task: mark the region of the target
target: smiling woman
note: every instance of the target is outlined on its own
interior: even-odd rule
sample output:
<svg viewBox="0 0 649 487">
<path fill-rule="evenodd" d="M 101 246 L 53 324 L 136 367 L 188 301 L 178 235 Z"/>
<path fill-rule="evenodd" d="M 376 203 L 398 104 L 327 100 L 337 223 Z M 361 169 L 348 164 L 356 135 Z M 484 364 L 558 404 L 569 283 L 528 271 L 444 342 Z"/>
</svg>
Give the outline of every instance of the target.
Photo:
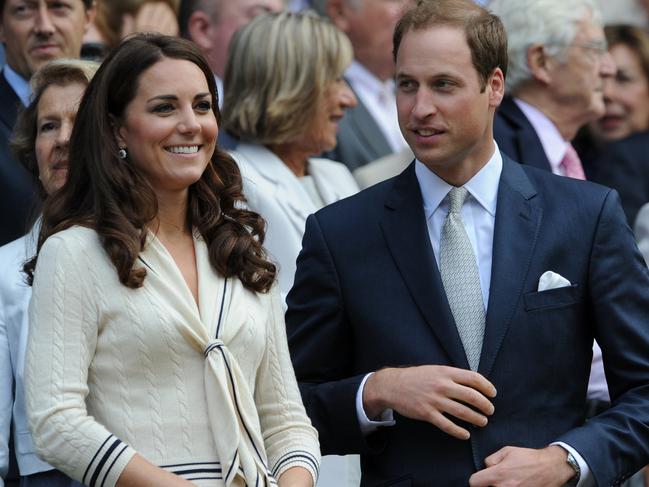
<svg viewBox="0 0 649 487">
<path fill-rule="evenodd" d="M 312 487 L 317 476 L 319 456 L 317 436 L 304 412 L 288 354 L 279 295 L 274 285 L 275 266 L 267 260 L 261 245 L 264 239 L 263 220 L 255 213 L 242 209 L 241 178 L 234 160 L 216 148 L 218 112 L 213 74 L 197 49 L 191 42 L 160 35 L 135 35 L 107 57 L 83 98 L 70 144 L 70 178 L 45 206 L 37 257 L 25 266 L 34 283 L 30 319 L 35 333 L 30 334 L 26 372 L 28 412 L 38 454 L 75 479 L 91 486 L 237 486 L 247 485 Z"/>
</svg>

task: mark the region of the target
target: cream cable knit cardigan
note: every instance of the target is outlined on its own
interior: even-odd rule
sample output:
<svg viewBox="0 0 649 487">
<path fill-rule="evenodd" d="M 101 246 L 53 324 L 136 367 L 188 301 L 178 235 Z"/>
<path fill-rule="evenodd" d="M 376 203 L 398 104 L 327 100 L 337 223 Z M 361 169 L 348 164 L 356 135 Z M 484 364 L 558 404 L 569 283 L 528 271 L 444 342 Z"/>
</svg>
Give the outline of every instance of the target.
<svg viewBox="0 0 649 487">
<path fill-rule="evenodd" d="M 222 279 L 209 264 L 206 244 L 198 236 L 195 240 L 199 287 L 198 308 L 171 256 L 155 237 L 151 237 L 137 264 L 148 268 L 143 288 L 132 290 L 122 285 L 94 230 L 75 226 L 49 238 L 40 252 L 30 307 L 30 327 L 26 371 L 27 406 L 37 454 L 78 481 L 91 486 L 113 486 L 136 450 L 146 459 L 201 486 L 223 486 L 229 464 L 224 460 L 223 471 L 216 443 L 235 444 L 230 428 L 222 429 L 215 414 L 213 382 L 204 350 L 224 343 L 240 374 L 234 385 L 243 414 L 253 424 L 252 438 L 261 438 L 267 468 L 276 479 L 289 467 L 303 466 L 316 478 L 319 459 L 317 435 L 304 412 L 288 353 L 282 312 L 278 293 L 258 294 L 246 290 L 237 279 Z M 222 316 L 218 340 L 213 339 Z M 241 476 L 232 485 L 244 485 Z"/>
</svg>

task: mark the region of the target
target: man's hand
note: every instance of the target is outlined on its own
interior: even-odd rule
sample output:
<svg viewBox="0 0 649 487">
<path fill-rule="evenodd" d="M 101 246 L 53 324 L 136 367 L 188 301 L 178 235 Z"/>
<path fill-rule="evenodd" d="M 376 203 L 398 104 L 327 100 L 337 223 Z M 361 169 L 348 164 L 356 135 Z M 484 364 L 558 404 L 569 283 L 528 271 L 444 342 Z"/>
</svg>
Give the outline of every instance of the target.
<svg viewBox="0 0 649 487">
<path fill-rule="evenodd" d="M 467 440 L 471 433 L 447 418 L 445 414 L 481 427 L 487 424 L 487 416 L 493 414 L 495 408 L 488 398 L 496 397 L 496 388 L 480 374 L 467 370 L 444 366 L 429 365 L 405 368 L 390 368 L 377 371 L 367 380 L 363 393 L 363 406 L 369 418 L 376 417 L 383 411 L 389 408 L 406 417 L 431 423 L 446 433 L 456 438 Z"/>
<path fill-rule="evenodd" d="M 474 487 L 516 487 L 520 486 L 531 487 L 560 487 L 570 480 L 576 473 L 567 462 L 567 451 L 556 444 L 542 449 L 532 449 L 512 447 L 505 447 L 485 459 L 486 468 L 472 475 L 469 480 L 469 486 Z"/>
</svg>

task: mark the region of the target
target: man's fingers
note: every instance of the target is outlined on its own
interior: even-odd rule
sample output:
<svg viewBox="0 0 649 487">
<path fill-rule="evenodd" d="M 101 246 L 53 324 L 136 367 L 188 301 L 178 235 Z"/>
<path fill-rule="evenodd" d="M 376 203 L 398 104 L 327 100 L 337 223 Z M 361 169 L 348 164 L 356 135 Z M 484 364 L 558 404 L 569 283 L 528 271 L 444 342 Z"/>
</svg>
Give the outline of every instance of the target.
<svg viewBox="0 0 649 487">
<path fill-rule="evenodd" d="M 431 414 L 430 421 L 431 423 L 447 434 L 461 440 L 468 440 L 470 437 L 470 433 L 465 429 L 457 425 L 437 411 L 435 411 Z"/>
<path fill-rule="evenodd" d="M 456 418 L 480 427 L 486 426 L 488 422 L 487 417 L 479 413 L 459 402 L 450 399 L 446 399 L 441 406 L 440 410 Z"/>
<path fill-rule="evenodd" d="M 508 447 L 504 447 L 499 450 L 486 458 L 485 459 L 485 464 L 487 467 L 491 467 L 501 462 L 507 455 Z"/>
<path fill-rule="evenodd" d="M 448 397 L 457 401 L 460 401 L 473 407 L 488 416 L 492 415 L 495 409 L 490 400 L 482 394 L 474 389 L 457 383 L 453 390 L 449 391 Z"/>
<path fill-rule="evenodd" d="M 476 390 L 486 396 L 492 398 L 496 396 L 497 392 L 495 386 L 479 373 L 463 369 L 452 368 L 452 379 L 459 384 L 461 384 Z"/>
<path fill-rule="evenodd" d="M 495 484 L 496 479 L 491 470 L 486 469 L 477 472 L 472 475 L 469 479 L 469 487 L 489 487 Z"/>
</svg>

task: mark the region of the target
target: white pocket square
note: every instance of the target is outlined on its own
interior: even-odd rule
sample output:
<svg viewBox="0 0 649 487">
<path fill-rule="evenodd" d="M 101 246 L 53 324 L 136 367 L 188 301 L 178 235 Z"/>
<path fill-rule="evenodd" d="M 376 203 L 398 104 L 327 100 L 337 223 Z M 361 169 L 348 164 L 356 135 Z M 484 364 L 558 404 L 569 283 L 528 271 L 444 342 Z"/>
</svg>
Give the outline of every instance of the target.
<svg viewBox="0 0 649 487">
<path fill-rule="evenodd" d="M 551 271 L 547 271 L 542 274 L 539 280 L 538 287 L 539 292 L 552 289 L 571 286 L 571 283 L 561 275 Z"/>
</svg>

